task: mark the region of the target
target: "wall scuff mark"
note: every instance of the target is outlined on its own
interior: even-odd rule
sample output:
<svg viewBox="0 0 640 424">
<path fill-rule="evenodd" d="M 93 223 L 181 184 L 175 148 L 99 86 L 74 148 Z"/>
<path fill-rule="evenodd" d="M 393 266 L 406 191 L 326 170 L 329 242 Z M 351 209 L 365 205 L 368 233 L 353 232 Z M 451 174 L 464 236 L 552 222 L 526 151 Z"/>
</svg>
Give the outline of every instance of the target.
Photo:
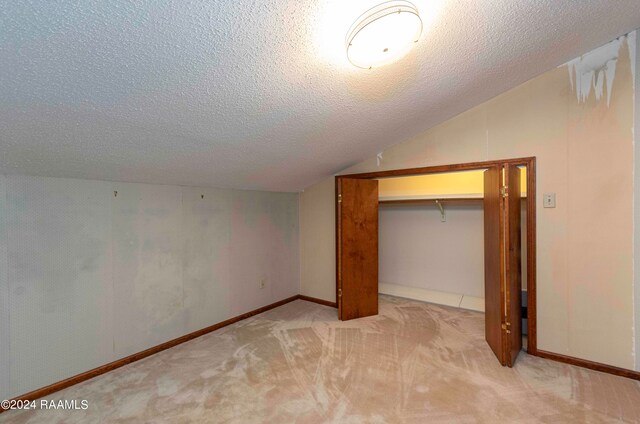
<svg viewBox="0 0 640 424">
<path fill-rule="evenodd" d="M 597 100 L 600 100 L 604 92 L 605 83 L 606 84 L 607 94 L 607 107 L 610 103 L 612 90 L 615 77 L 617 63 L 620 50 L 626 39 L 632 65 L 632 72 L 635 76 L 635 68 L 634 64 L 635 52 L 635 43 L 636 31 L 620 37 L 602 46 L 566 63 L 568 70 L 572 89 L 575 89 L 576 95 L 579 102 L 586 102 L 593 88 Z"/>
</svg>

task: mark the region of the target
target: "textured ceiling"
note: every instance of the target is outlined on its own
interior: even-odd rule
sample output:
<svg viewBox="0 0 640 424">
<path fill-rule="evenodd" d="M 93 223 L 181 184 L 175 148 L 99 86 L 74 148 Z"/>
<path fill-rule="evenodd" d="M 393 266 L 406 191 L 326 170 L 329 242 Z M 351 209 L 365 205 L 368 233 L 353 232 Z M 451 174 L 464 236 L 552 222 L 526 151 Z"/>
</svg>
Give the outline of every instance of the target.
<svg viewBox="0 0 640 424">
<path fill-rule="evenodd" d="M 25 0 L 4 2 L 0 8 L 0 172 L 110 180 L 291 191 L 300 190 L 326 176 L 373 155 L 572 58 L 640 26 L 639 0 L 571 0 L 415 0 L 427 28 L 413 52 L 394 65 L 372 70 L 357 69 L 346 61 L 343 43 L 346 30 L 359 14 L 382 0 L 261 0 L 245 1 L 125 0 L 47 1 Z"/>
</svg>

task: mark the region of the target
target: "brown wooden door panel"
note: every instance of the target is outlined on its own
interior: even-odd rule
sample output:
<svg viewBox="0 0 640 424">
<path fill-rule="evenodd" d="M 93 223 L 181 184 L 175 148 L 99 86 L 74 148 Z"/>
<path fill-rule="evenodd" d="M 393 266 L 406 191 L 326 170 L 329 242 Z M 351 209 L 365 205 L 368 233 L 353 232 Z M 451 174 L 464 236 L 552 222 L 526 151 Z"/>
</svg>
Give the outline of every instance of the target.
<svg viewBox="0 0 640 424">
<path fill-rule="evenodd" d="M 507 194 L 505 201 L 506 229 L 505 245 L 506 261 L 506 285 L 506 321 L 507 335 L 507 366 L 513 366 L 522 347 L 522 335 L 521 324 L 522 320 L 521 307 L 521 207 L 520 168 L 508 164 L 505 168 Z"/>
<path fill-rule="evenodd" d="M 338 244 L 338 299 L 339 319 L 347 320 L 374 315 L 378 313 L 378 180 L 338 178 L 338 217 L 339 221 Z"/>
<path fill-rule="evenodd" d="M 503 273 L 502 236 L 502 224 L 501 195 L 500 191 L 501 185 L 501 172 L 499 167 L 492 167 L 484 172 L 484 247 L 485 269 L 485 339 L 502 365 L 506 364 L 502 326 L 504 313 L 503 302 L 503 290 L 502 277 Z"/>
</svg>

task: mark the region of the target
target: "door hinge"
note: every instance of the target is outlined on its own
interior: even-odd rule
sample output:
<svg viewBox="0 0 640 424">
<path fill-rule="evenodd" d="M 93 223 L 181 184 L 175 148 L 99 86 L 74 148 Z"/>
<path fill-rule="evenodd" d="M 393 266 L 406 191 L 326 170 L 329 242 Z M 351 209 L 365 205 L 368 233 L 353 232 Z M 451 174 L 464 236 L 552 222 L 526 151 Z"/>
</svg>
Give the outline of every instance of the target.
<svg viewBox="0 0 640 424">
<path fill-rule="evenodd" d="M 509 197 L 508 196 L 508 186 L 504 186 L 500 188 L 500 193 L 503 198 Z"/>
<path fill-rule="evenodd" d="M 338 297 L 342 297 L 342 289 L 338 289 Z"/>
<path fill-rule="evenodd" d="M 505 323 L 503 323 L 501 327 L 508 334 L 512 333 L 511 332 L 509 328 L 511 324 L 512 323 L 507 322 Z"/>
<path fill-rule="evenodd" d="M 342 203 L 342 194 L 338 194 L 338 203 Z"/>
</svg>

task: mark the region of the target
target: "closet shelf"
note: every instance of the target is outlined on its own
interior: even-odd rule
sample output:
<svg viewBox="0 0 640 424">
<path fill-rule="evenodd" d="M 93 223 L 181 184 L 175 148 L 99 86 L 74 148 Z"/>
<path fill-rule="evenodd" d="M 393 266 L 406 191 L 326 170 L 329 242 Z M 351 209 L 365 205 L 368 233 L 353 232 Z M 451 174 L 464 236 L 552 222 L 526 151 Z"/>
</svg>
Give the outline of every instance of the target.
<svg viewBox="0 0 640 424">
<path fill-rule="evenodd" d="M 412 196 L 381 196 L 379 199 L 379 205 L 434 205 L 438 202 L 443 205 L 460 205 L 483 204 L 483 193 L 473 193 L 471 194 L 449 195 L 444 195 Z M 521 199 L 526 201 L 526 193 L 521 193 Z"/>
<path fill-rule="evenodd" d="M 434 205 L 438 202 L 444 205 L 451 204 L 461 205 L 472 204 L 482 204 L 483 200 L 483 197 L 475 198 L 470 198 L 442 198 L 420 199 L 387 199 L 389 200 L 381 199 L 379 201 L 379 205 L 383 206 L 386 205 L 429 205 L 434 204 Z"/>
</svg>

